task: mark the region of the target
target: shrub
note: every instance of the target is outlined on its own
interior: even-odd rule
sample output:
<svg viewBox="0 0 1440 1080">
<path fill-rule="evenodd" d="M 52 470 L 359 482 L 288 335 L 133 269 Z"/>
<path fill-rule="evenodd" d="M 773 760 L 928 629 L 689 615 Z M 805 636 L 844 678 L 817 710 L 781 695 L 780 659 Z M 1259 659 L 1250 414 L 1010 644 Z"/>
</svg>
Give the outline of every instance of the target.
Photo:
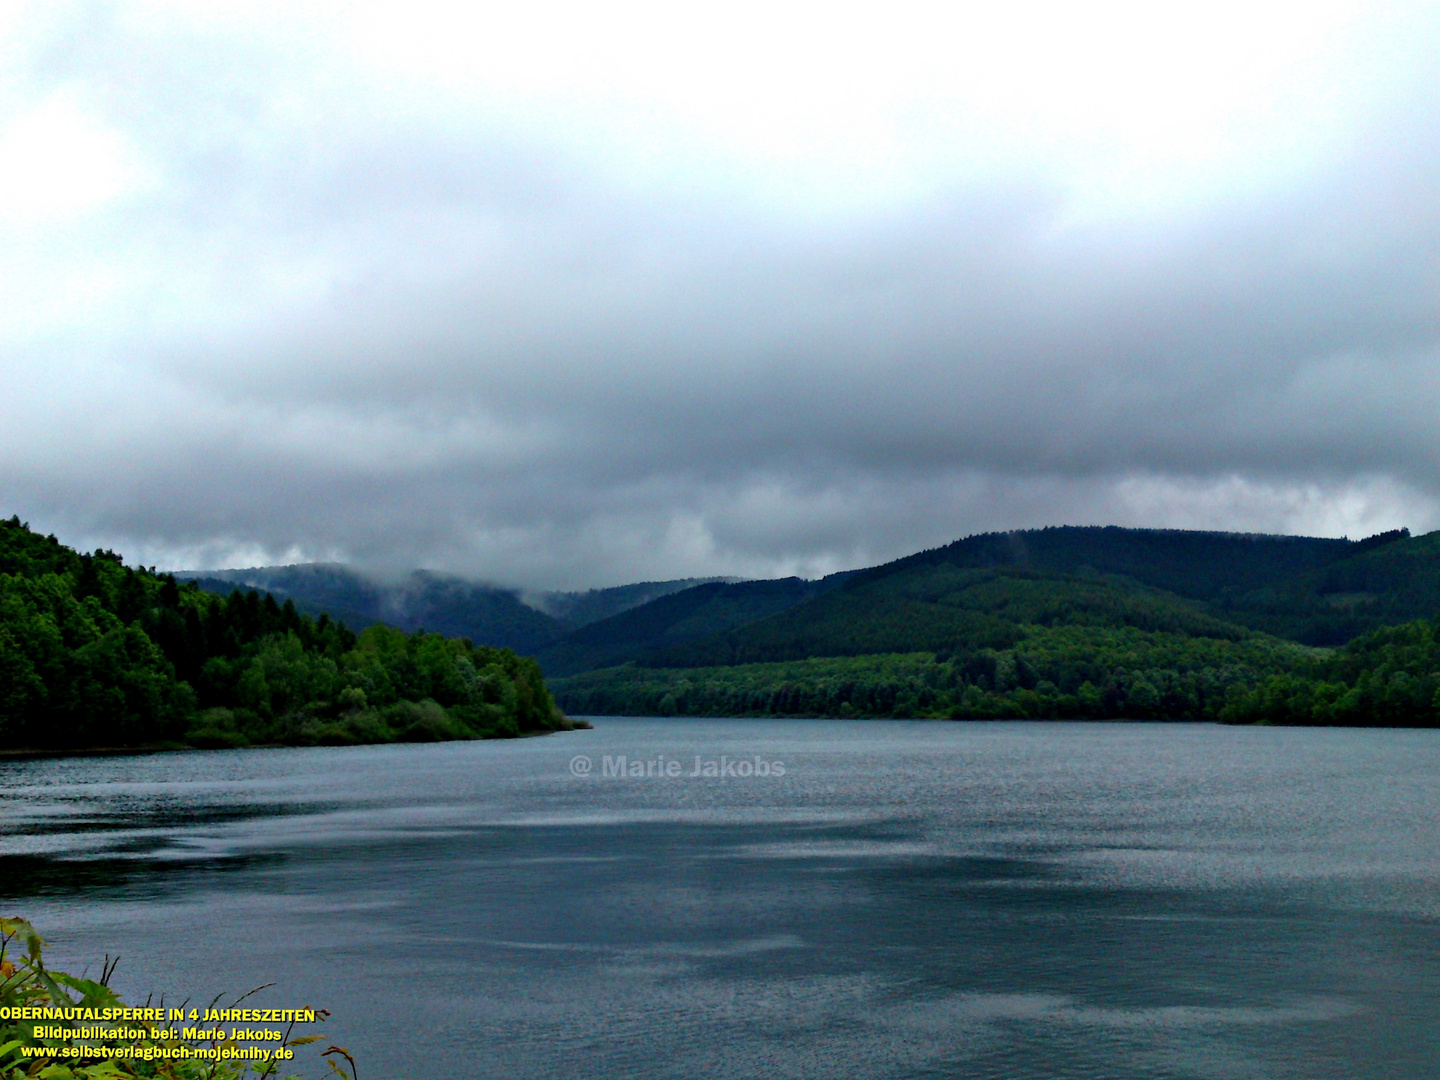
<svg viewBox="0 0 1440 1080">
<path fill-rule="evenodd" d="M 49 1080 L 118 1080 L 128 1077 L 162 1080 L 242 1080 L 246 1078 L 278 1078 L 279 1061 L 251 1062 L 208 1057 L 153 1057 L 147 1061 L 143 1054 L 198 1052 L 208 1054 L 240 1045 L 231 1040 L 167 1039 L 161 1026 L 128 1020 L 97 1021 L 127 1031 L 126 1037 L 97 1040 L 102 1046 L 132 1051 L 124 1056 L 77 1056 L 75 1048 L 96 1047 L 97 1039 L 36 1038 L 36 1027 L 98 1023 L 94 1020 L 54 1021 L 13 1018 L 13 1010 L 38 1007 L 58 1008 L 121 1009 L 126 1005 L 108 985 L 114 966 L 107 962 L 98 981 L 47 969 L 43 959 L 43 941 L 27 921 L 16 918 L 0 918 L 0 1080 L 25 1080 L 37 1076 Z M 355 1064 L 347 1049 L 333 1045 L 323 1053 L 331 1074 L 355 1080 Z M 292 1047 L 317 1041 L 321 1036 L 292 1036 L 293 1024 L 281 1040 L 269 1047 Z M 337 1064 L 342 1056 L 350 1068 Z M 317 1009 L 317 1019 L 329 1014 Z M 293 1074 L 285 1080 L 301 1080 Z"/>
</svg>

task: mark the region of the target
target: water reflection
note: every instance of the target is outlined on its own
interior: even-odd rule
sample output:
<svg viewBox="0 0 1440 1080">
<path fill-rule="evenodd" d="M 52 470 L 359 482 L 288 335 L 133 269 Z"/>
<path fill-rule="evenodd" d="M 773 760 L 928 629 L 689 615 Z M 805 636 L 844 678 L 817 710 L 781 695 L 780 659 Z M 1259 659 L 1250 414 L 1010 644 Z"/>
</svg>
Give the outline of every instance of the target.
<svg viewBox="0 0 1440 1080">
<path fill-rule="evenodd" d="M 279 978 L 287 999 L 325 1003 L 373 1076 L 430 1076 L 406 1048 L 422 1045 L 476 1077 L 1114 1077 L 1432 1077 L 1440 1028 L 1440 745 L 1430 732 L 1243 732 L 1209 727 L 602 720 L 595 731 L 515 743 L 198 754 L 0 764 L 0 895 L 48 928 L 62 960 L 126 952 L 125 992 L 199 998 Z M 580 747 L 590 756 L 760 754 L 787 762 L 784 782 L 577 779 L 566 765 Z"/>
</svg>

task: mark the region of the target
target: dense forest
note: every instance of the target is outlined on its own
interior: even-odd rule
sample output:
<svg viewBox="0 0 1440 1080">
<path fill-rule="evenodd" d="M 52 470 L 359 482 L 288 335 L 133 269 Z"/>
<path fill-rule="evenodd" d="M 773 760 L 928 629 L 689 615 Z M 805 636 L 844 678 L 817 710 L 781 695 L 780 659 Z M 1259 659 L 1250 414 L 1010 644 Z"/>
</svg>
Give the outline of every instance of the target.
<svg viewBox="0 0 1440 1080">
<path fill-rule="evenodd" d="M 647 651 L 637 661 L 651 667 L 694 667 L 781 661 L 818 657 L 925 651 L 941 653 L 982 648 L 1010 648 L 1030 626 L 1124 627 L 1235 640 L 1248 634 L 1246 628 L 1217 618 L 1180 598 L 1128 582 L 1094 575 L 1073 576 L 1013 568 L 975 569 L 937 564 L 913 567 L 891 576 L 850 581 L 823 596 L 728 632 Z"/>
<path fill-rule="evenodd" d="M 962 648 L 953 653 L 916 652 L 835 657 L 699 668 L 650 668 L 633 665 L 574 676 L 555 683 L 562 702 L 577 714 L 633 713 L 654 715 L 931 717 L 936 718 L 1104 718 L 1206 720 L 1228 719 L 1234 703 L 1307 659 L 1313 649 L 1263 635 L 1249 635 L 1238 641 L 1131 627 L 1067 626 L 1026 628 L 1009 647 Z"/>
<path fill-rule="evenodd" d="M 689 590 L 588 628 L 586 650 L 553 647 L 547 655 L 591 661 L 592 671 L 561 667 L 552 685 L 562 706 L 575 713 L 1180 719 L 1267 723 L 1429 725 L 1439 723 L 1440 648 L 1432 647 L 1428 620 L 1440 611 L 1440 533 L 1414 538 L 1402 529 L 1360 541 L 1122 528 L 1054 528 L 978 536 L 839 578 L 775 611 L 707 633 L 679 633 L 667 615 L 709 603 L 701 590 Z"/>
<path fill-rule="evenodd" d="M 258 743 L 329 744 L 510 736 L 551 731 L 571 726 L 552 699 L 534 659 L 421 630 L 408 633 L 377 623 L 357 634 L 324 614 L 314 618 L 251 589 L 220 596 L 151 569 L 127 567 L 113 552 L 78 553 L 12 519 L 0 522 L 0 748 L 74 748 L 151 745 L 236 746 Z"/>
<path fill-rule="evenodd" d="M 512 735 L 553 730 L 569 724 L 555 702 L 572 714 L 893 716 L 1222 720 L 1236 723 L 1433 725 L 1440 722 L 1440 653 L 1432 620 L 1440 611 L 1440 533 L 1413 538 L 1402 529 L 1360 541 L 1161 530 L 1069 527 L 977 536 L 868 569 L 807 580 L 662 582 L 550 597 L 581 627 L 522 604 L 517 593 L 418 573 L 385 589 L 339 567 L 273 567 L 263 579 L 290 593 L 283 599 L 212 577 L 198 584 L 127 566 L 110 551 L 81 555 L 13 520 L 0 523 L 0 746 L 57 747 L 152 744 L 338 743 Z M 373 620 L 382 609 L 404 604 L 410 621 L 433 616 L 441 628 L 480 624 L 530 644 L 539 659 L 414 627 L 407 632 Z M 359 607 L 366 625 L 357 635 L 334 615 Z"/>
<path fill-rule="evenodd" d="M 1371 632 L 1336 650 L 1314 653 L 1289 670 L 1276 673 L 1234 700 L 1224 716 L 1232 722 L 1301 725 L 1390 726 L 1440 726 L 1440 624 L 1425 619 L 1416 621 Z"/>
<path fill-rule="evenodd" d="M 421 571 L 384 584 L 345 567 L 319 565 L 260 568 L 195 579 L 204 587 L 227 595 L 237 583 L 293 599 L 300 611 L 340 618 L 356 630 L 376 621 L 497 643 L 537 657 L 547 676 L 562 677 L 627 663 L 692 667 L 857 654 L 954 649 L 966 636 L 985 632 L 978 619 L 967 629 L 944 610 L 951 582 L 992 581 L 991 592 L 1037 591 L 1036 580 L 1098 582 L 1116 595 L 1141 592 L 1228 624 L 1316 646 L 1338 646 L 1363 633 L 1440 613 L 1440 535 L 1411 538 L 1401 529 L 1360 540 L 1108 527 L 1057 527 L 975 536 L 864 570 L 834 574 L 817 581 L 663 581 L 573 593 L 524 593 Z M 983 611 L 983 588 L 970 590 Z"/>
<path fill-rule="evenodd" d="M 814 582 L 795 577 L 734 583 L 710 582 L 669 594 L 585 626 L 539 651 L 538 658 L 548 675 L 559 676 L 609 666 L 668 647 L 711 637 L 774 615 L 838 588 L 848 574 L 842 572 Z"/>
</svg>

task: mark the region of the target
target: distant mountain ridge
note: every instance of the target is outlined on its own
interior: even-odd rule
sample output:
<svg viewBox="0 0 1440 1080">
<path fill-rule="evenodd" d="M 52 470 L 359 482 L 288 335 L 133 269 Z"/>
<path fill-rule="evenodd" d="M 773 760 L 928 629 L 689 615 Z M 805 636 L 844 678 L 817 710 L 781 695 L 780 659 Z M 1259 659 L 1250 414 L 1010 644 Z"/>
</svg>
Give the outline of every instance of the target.
<svg viewBox="0 0 1440 1080">
<path fill-rule="evenodd" d="M 1362 540 L 1191 531 L 1066 526 L 973 536 L 849 575 L 836 589 L 749 624 L 701 638 L 639 652 L 627 659 L 656 667 L 698 667 L 846 656 L 1004 646 L 1029 625 L 1129 626 L 1222 637 L 1256 629 L 1308 645 L 1336 645 L 1379 626 L 1433 614 L 1440 603 L 1440 533 L 1412 540 L 1404 529 Z M 1335 604 L 1336 591 L 1363 585 L 1385 588 L 1367 603 Z"/>
<path fill-rule="evenodd" d="M 974 568 L 1006 566 L 1060 574 L 1094 572 L 1127 578 L 1203 604 L 1217 616 L 1313 645 L 1337 645 L 1382 624 L 1429 613 L 1434 607 L 1406 597 L 1419 586 L 1440 600 L 1440 564 L 1413 554 L 1440 551 L 1440 534 L 1412 540 L 1407 529 L 1393 530 L 1360 540 L 1189 530 L 1062 526 L 1002 533 L 979 534 L 863 571 L 863 575 L 886 577 L 924 565 L 944 564 Z M 1390 594 L 1391 605 L 1365 615 L 1341 610 L 1332 597 L 1362 580 Z"/>
<path fill-rule="evenodd" d="M 624 664 L 655 668 L 697 668 L 922 651 L 949 655 L 979 648 L 1011 648 L 1032 626 L 1076 625 L 1136 629 L 1231 640 L 1259 631 L 1311 646 L 1334 646 L 1378 627 L 1440 612 L 1440 533 L 1414 539 L 1403 529 L 1361 540 L 1178 530 L 1065 526 L 972 536 L 876 566 L 809 581 L 796 578 L 755 581 L 680 579 L 581 592 L 529 593 L 420 570 L 394 583 L 380 583 L 346 567 L 317 564 L 192 575 L 204 588 L 224 592 L 238 584 L 277 592 L 312 614 L 324 611 L 354 627 L 381 620 L 410 630 L 422 627 L 535 655 L 549 677 L 567 677 Z"/>
<path fill-rule="evenodd" d="M 394 582 L 383 582 L 344 565 L 318 563 L 176 573 L 177 578 L 191 581 L 206 591 L 225 595 L 237 588 L 254 589 L 292 600 L 298 609 L 312 615 L 326 613 L 356 630 L 382 622 L 408 630 L 422 629 L 533 654 L 582 627 L 679 591 L 735 579 L 697 578 L 650 582 L 577 592 L 526 592 L 426 570 L 415 571 Z"/>
<path fill-rule="evenodd" d="M 847 575 L 836 586 L 749 622 L 680 640 L 670 633 L 623 641 L 622 627 L 635 627 L 700 598 L 694 589 L 588 629 L 591 640 L 608 628 L 617 631 L 580 661 L 609 667 L 556 667 L 553 684 L 561 705 L 575 713 L 677 716 L 919 716 L 988 719 L 1092 718 L 1425 726 L 1440 725 L 1440 532 L 1414 538 L 1402 529 L 1359 540 L 1107 527 L 1057 527 L 976 536 Z"/>
<path fill-rule="evenodd" d="M 535 654 L 562 707 L 574 713 L 658 715 L 781 715 L 1164 719 L 1429 725 L 1440 721 L 1440 643 L 1440 623 L 1425 622 L 1440 613 L 1440 532 L 1418 537 L 1399 529 L 1360 540 L 1182 530 L 1064 526 L 971 536 L 886 563 L 813 581 L 794 578 L 761 581 L 687 580 L 643 583 L 587 593 L 529 594 L 422 573 L 382 586 L 341 567 L 266 568 L 226 575 L 355 624 L 371 619 L 436 629 Z"/>
</svg>

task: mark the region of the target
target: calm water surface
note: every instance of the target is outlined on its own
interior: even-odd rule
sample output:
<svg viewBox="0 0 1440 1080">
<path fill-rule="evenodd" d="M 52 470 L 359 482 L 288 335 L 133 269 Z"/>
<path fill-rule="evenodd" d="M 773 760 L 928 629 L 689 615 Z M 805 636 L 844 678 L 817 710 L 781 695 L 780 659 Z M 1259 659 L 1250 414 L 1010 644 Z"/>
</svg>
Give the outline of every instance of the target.
<svg viewBox="0 0 1440 1080">
<path fill-rule="evenodd" d="M 1440 1077 L 1440 732 L 1230 729 L 1210 726 L 598 719 L 596 730 L 508 743 L 178 754 L 0 763 L 0 909 L 27 915 L 53 940 L 52 963 L 77 968 L 122 953 L 116 984 L 130 998 L 202 999 L 276 980 L 268 1004 L 328 1006 L 330 1036 L 358 1053 L 366 1080 L 455 1077 L 1184 1078 L 1342 1080 Z M 719 760 L 782 763 L 784 776 L 691 777 L 696 759 Z M 605 777 L 605 758 L 634 760 L 680 762 L 681 776 Z M 574 756 L 589 758 L 591 774 L 574 776 Z"/>
</svg>

